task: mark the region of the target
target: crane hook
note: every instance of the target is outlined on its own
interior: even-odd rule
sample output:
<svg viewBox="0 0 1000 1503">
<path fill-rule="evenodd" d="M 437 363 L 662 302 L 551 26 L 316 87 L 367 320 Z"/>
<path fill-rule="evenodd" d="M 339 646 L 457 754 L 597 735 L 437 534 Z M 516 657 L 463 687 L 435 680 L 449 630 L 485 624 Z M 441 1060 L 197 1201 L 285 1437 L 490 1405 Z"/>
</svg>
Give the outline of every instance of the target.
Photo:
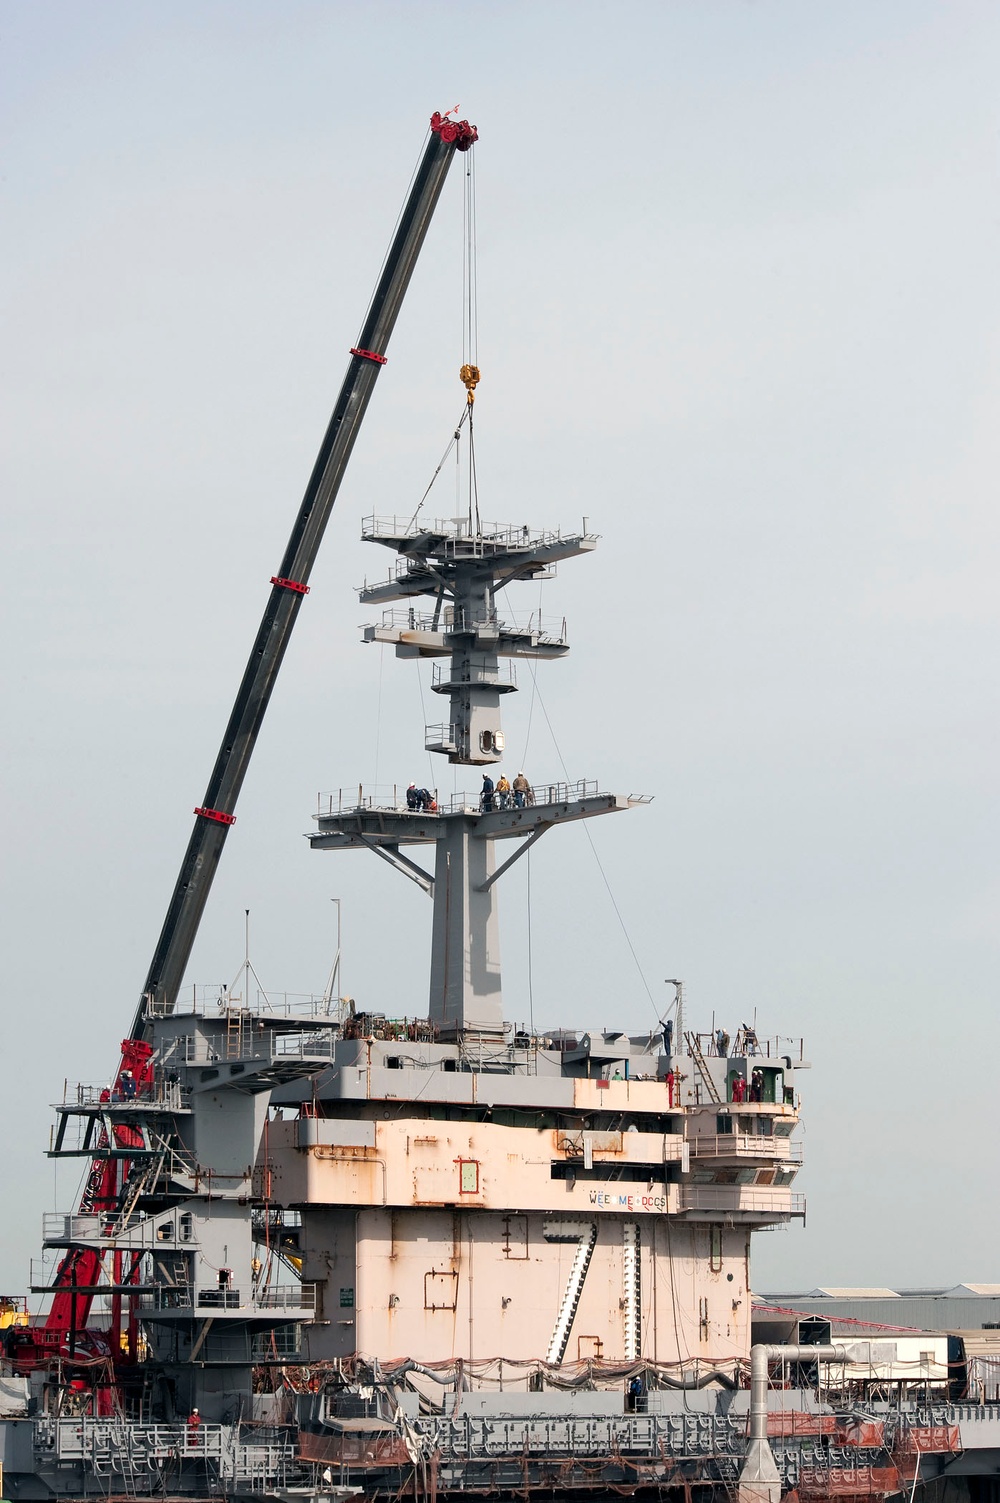
<svg viewBox="0 0 1000 1503">
<path fill-rule="evenodd" d="M 481 378 L 478 366 L 464 363 L 460 371 L 460 379 L 467 388 L 467 401 L 469 406 L 473 405 L 475 398 L 475 389 Z"/>
</svg>

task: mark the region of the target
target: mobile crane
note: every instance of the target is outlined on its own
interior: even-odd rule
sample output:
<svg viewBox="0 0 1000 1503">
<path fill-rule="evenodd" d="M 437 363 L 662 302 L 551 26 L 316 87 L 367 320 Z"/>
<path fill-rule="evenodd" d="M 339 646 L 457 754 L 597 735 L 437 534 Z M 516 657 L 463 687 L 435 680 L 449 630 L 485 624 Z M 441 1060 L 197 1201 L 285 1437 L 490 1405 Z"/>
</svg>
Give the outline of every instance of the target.
<svg viewBox="0 0 1000 1503">
<path fill-rule="evenodd" d="M 145 1039 L 149 1019 L 170 1014 L 174 1007 L 267 706 L 308 585 L 309 576 L 381 368 L 386 362 L 386 348 L 454 155 L 469 150 L 478 137 L 477 128 L 450 115 L 432 114 L 428 138 L 375 290 L 278 571 L 271 579 L 271 590 L 202 803 L 196 808 L 194 825 L 134 1017 L 108 1097 L 110 1104 L 144 1094 L 152 1085 L 151 1045 Z M 13 1327 L 7 1353 L 22 1372 L 60 1360 L 77 1367 L 136 1359 L 138 1347 L 134 1298 L 130 1302 L 127 1333 L 122 1332 L 122 1307 L 138 1277 L 139 1257 L 115 1251 L 112 1280 L 99 1283 L 105 1254 L 83 1245 L 66 1251 L 51 1286 L 52 1303 L 44 1326 Z M 82 1216 L 122 1217 L 142 1188 L 141 1134 L 110 1115 L 96 1145 L 79 1209 Z M 93 1300 L 98 1293 L 112 1295 L 111 1323 L 107 1331 L 87 1328 Z"/>
</svg>

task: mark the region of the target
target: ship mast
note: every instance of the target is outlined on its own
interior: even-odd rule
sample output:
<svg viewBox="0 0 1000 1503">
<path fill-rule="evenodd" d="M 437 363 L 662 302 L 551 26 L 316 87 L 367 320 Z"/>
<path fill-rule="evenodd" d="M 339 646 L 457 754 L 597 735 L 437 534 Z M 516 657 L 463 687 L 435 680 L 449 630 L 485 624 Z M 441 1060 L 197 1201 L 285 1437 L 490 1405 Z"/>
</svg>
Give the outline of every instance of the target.
<svg viewBox="0 0 1000 1503">
<path fill-rule="evenodd" d="M 393 549 L 399 560 L 386 581 L 360 589 L 362 603 L 408 602 L 404 609 L 387 609 L 380 624 L 365 628 L 365 641 L 394 644 L 399 657 L 448 659 L 434 667 L 432 688 L 450 705 L 446 723 L 425 727 L 425 747 L 456 764 L 489 768 L 504 756 L 505 740 L 500 718 L 501 698 L 517 689 L 510 659 L 562 658 L 569 650 L 564 627 L 559 636 L 547 635 L 534 620 L 525 628 L 500 618 L 497 594 L 512 582 L 545 577 L 557 562 L 591 552 L 598 544 L 595 534 L 533 531 L 527 526 L 480 527 L 465 519 L 420 524 L 372 517 L 365 522 L 362 537 Z M 495 884 L 545 831 L 557 824 L 628 808 L 638 800 L 600 791 L 596 783 L 580 782 L 535 787 L 531 802 L 494 808 L 474 794 L 456 795 L 446 807 L 410 809 L 360 792 L 356 800 L 330 799 L 317 815 L 318 831 L 309 838 L 315 849 L 369 848 L 420 885 L 434 900 L 428 1016 L 442 1038 L 505 1033 Z M 402 849 L 421 844 L 435 845 L 433 872 L 421 867 Z M 520 838 L 520 845 L 497 867 L 494 842 Z M 431 612 L 418 614 L 413 602 L 424 596 L 432 600 Z"/>
</svg>

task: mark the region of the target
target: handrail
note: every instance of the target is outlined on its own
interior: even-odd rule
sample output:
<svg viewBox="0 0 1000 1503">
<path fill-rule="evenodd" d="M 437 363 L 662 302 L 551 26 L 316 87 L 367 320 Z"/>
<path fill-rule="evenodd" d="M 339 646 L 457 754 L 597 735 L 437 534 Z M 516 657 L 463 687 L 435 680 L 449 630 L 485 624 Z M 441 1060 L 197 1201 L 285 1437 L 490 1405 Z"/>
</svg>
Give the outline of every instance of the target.
<svg viewBox="0 0 1000 1503">
<path fill-rule="evenodd" d="M 437 789 L 429 790 L 438 807 L 433 811 L 407 809 L 404 785 L 374 785 L 368 790 L 360 783 L 318 794 L 316 820 L 338 816 L 369 812 L 411 815 L 416 818 L 425 819 L 433 814 L 480 813 L 481 792 L 460 791 L 439 798 Z M 544 780 L 531 784 L 530 806 L 536 807 L 564 803 L 580 799 L 610 795 L 610 790 L 602 789 L 598 780 L 582 778 L 574 781 L 558 780 Z M 628 795 L 638 801 L 644 796 Z"/>
</svg>

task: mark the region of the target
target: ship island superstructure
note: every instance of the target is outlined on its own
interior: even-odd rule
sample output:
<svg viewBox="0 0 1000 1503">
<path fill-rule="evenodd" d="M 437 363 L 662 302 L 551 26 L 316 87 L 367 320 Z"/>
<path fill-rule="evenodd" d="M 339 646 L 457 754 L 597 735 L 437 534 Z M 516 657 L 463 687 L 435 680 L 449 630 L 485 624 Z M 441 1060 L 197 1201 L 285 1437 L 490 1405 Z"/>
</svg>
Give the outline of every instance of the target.
<svg viewBox="0 0 1000 1503">
<path fill-rule="evenodd" d="M 740 1041 L 742 1053 L 718 1054 L 719 1038 L 675 1037 L 672 1021 L 638 1033 L 561 1028 L 545 1036 L 504 1021 L 496 895 L 499 880 L 545 832 L 563 823 L 623 811 L 644 801 L 584 781 L 535 784 L 522 798 L 460 794 L 414 809 L 363 794 L 321 796 L 312 848 L 374 852 L 425 889 L 433 903 L 427 1019 L 355 1017 L 347 1021 L 330 1069 L 313 1081 L 308 1115 L 270 1125 L 274 1197 L 299 1215 L 303 1276 L 317 1288 L 317 1308 L 330 1318 L 307 1332 L 310 1357 L 419 1361 L 572 1361 L 731 1364 L 749 1351 L 748 1251 L 751 1230 L 803 1214 L 792 1183 L 797 1167 L 795 1070 L 803 1065 L 801 1045 Z M 525 525 L 473 529 L 465 520 L 420 525 L 372 517 L 362 535 L 398 555 L 388 580 L 361 588 L 362 602 L 392 607 L 363 633 L 367 641 L 391 642 L 400 658 L 434 659 L 433 684 L 449 708 L 447 720 L 425 729 L 425 745 L 457 765 L 488 768 L 504 754 L 501 699 L 516 689 L 511 660 L 561 658 L 569 649 L 564 624 L 555 635 L 504 619 L 503 593 L 597 547 L 595 534 L 535 531 Z M 271 1099 L 296 1107 L 292 1086 Z"/>
</svg>

